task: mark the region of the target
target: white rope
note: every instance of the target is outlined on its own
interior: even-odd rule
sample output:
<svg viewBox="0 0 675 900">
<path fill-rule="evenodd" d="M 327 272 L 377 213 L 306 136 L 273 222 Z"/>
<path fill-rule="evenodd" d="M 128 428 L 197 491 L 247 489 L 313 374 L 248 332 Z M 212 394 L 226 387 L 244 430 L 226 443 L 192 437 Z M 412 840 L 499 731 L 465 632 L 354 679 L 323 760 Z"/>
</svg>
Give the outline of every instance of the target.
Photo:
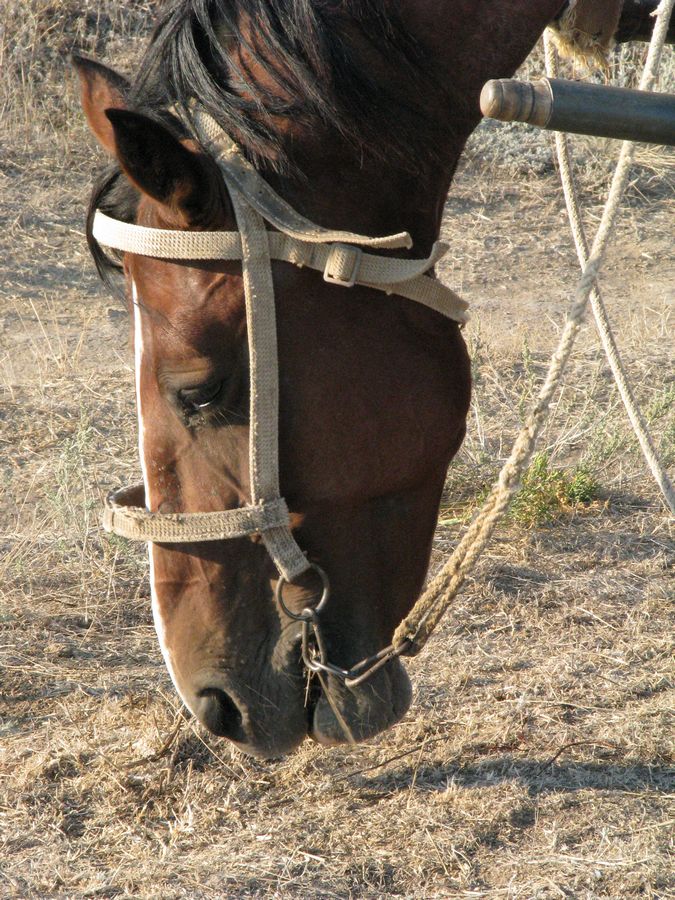
<svg viewBox="0 0 675 900">
<path fill-rule="evenodd" d="M 616 168 L 603 216 L 574 295 L 557 349 L 551 359 L 547 375 L 526 423 L 517 438 L 510 456 L 503 468 L 485 504 L 442 569 L 430 583 L 409 614 L 400 624 L 393 637 L 393 646 L 400 647 L 405 641 L 410 644 L 409 654 L 413 655 L 421 650 L 488 542 L 518 486 L 531 457 L 538 436 L 546 420 L 553 395 L 560 384 L 585 312 L 590 294 L 594 286 L 613 232 L 622 198 L 625 192 L 636 146 L 630 142 L 624 142 Z M 648 91 L 654 85 L 675 0 L 661 0 L 640 88 Z"/>
<path fill-rule="evenodd" d="M 233 184 L 226 180 L 241 239 L 243 252 L 242 267 L 246 310 L 249 357 L 250 406 L 249 419 L 249 467 L 251 502 L 255 506 L 280 501 L 278 446 L 279 381 L 275 303 L 268 235 L 263 218 L 251 207 Z M 291 582 L 311 566 L 295 539 L 288 518 L 284 524 L 261 531 L 264 543 L 279 572 Z"/>
<path fill-rule="evenodd" d="M 145 542 L 168 543 L 185 543 L 209 540 L 221 540 L 242 537 L 255 533 L 263 534 L 266 530 L 281 527 L 288 523 L 289 511 L 283 498 L 272 501 L 224 511 L 185 514 L 177 513 L 151 513 L 144 507 L 133 505 L 140 499 L 145 500 L 145 487 L 141 484 L 122 489 L 108 496 L 104 510 L 102 524 L 106 531 L 115 533 L 125 538 Z"/>
<path fill-rule="evenodd" d="M 596 285 L 591 292 L 590 301 L 598 332 L 621 398 L 647 463 L 654 477 L 668 508 L 675 515 L 675 490 L 660 458 L 647 424 L 638 406 L 619 352 L 599 287 Z M 555 132 L 555 141 L 562 185 L 570 224 L 581 268 L 585 267 L 588 258 L 589 246 L 581 215 L 577 188 L 573 170 L 569 136 L 565 133 Z M 547 31 L 544 37 L 547 76 L 558 77 L 558 64 L 556 48 Z"/>
</svg>

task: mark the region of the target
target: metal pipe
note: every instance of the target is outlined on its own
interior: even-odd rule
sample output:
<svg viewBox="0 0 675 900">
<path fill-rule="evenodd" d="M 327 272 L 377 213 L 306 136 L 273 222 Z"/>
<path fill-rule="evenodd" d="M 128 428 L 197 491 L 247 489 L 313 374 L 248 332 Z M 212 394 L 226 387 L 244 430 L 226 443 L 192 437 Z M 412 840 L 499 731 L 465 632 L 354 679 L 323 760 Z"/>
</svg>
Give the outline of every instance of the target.
<svg viewBox="0 0 675 900">
<path fill-rule="evenodd" d="M 487 82 L 481 94 L 481 110 L 485 116 L 507 122 L 518 121 L 551 130 L 664 145 L 675 146 L 675 95 L 640 91 L 555 79 L 545 79 L 535 82 L 525 82 L 512 79 L 500 79 Z"/>
</svg>

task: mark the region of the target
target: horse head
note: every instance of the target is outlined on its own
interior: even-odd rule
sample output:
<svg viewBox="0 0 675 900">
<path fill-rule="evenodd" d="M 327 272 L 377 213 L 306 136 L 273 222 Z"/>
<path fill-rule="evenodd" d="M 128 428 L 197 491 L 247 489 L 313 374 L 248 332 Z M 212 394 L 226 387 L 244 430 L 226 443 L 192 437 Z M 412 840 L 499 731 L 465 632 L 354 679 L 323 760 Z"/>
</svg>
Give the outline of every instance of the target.
<svg viewBox="0 0 675 900">
<path fill-rule="evenodd" d="M 189 3 L 183 3 L 183 22 L 161 28 L 144 75 L 134 87 L 113 71 L 91 60 L 77 59 L 85 117 L 114 164 L 95 191 L 90 210 L 90 242 L 101 269 L 109 265 L 91 234 L 91 219 L 96 208 L 121 221 L 174 232 L 237 231 L 232 199 L 213 158 L 174 111 L 195 98 L 180 92 L 182 63 L 218 117 L 281 196 L 318 224 L 372 235 L 409 230 L 414 242 L 408 257 L 425 258 L 438 233 L 445 194 L 466 136 L 478 121 L 477 94 L 485 72 L 470 68 L 475 98 L 461 85 L 454 117 L 437 112 L 448 95 L 434 83 L 423 54 L 409 50 L 407 24 L 396 32 L 388 15 L 335 26 L 343 44 L 326 52 L 334 31 L 296 60 L 293 54 L 316 22 L 269 20 L 252 39 L 251 19 L 214 23 L 205 39 L 203 16 L 198 23 L 202 40 L 180 43 L 180 35 L 197 33 Z M 363 286 L 330 283 L 313 270 L 275 260 L 273 270 L 279 369 L 279 477 L 295 542 L 329 576 L 331 593 L 321 610 L 322 631 L 331 661 L 345 670 L 386 646 L 423 586 L 447 465 L 463 440 L 470 392 L 470 366 L 458 323 L 398 295 Z M 272 757 L 296 747 L 307 734 L 324 745 L 369 738 L 400 720 L 410 703 L 411 685 L 399 659 L 391 659 L 362 684 L 349 687 L 329 673 L 308 681 L 300 659 L 300 624 L 273 600 L 280 576 L 259 534 L 228 540 L 149 544 L 153 615 L 164 658 L 178 692 L 198 719 L 248 752 Z M 187 514 L 239 509 L 251 503 L 250 365 L 242 265 L 236 261 L 155 258 L 127 251 L 121 263 L 132 322 L 140 456 L 144 480 L 144 505 L 157 514 Z M 284 587 L 284 601 L 291 614 L 314 604 L 320 586 L 311 570 Z M 425 5 L 430 46 L 441 38 L 432 26 L 435 6 Z M 230 66 L 228 78 L 213 77 L 215 46 L 221 64 Z M 508 50 L 516 64 L 526 52 L 527 35 L 520 50 Z M 428 87 L 416 109 L 413 96 L 422 84 Z M 229 102 L 219 108 L 214 95 L 228 92 Z M 382 124 L 378 138 L 371 133 L 372 120 Z M 259 46 L 272 29 L 275 42 Z M 358 112 L 364 132 L 352 127 Z M 383 38 L 377 50 L 372 28 Z"/>
</svg>

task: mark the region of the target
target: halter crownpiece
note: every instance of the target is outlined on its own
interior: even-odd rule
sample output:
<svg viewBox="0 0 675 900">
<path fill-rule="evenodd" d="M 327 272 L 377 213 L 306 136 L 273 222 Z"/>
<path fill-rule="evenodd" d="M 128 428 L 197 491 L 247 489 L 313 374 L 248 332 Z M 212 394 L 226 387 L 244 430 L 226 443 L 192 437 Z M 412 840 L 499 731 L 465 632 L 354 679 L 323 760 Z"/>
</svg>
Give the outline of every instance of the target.
<svg viewBox="0 0 675 900">
<path fill-rule="evenodd" d="M 425 273 L 446 254 L 449 246 L 441 241 L 435 243 L 429 256 L 423 259 L 398 259 L 366 253 L 358 246 L 345 242 L 316 243 L 279 232 L 266 232 L 271 259 L 292 263 L 300 268 L 307 267 L 323 273 L 324 279 L 330 283 L 350 287 L 357 284 L 415 300 L 461 323 L 466 323 L 468 304 L 450 289 Z M 240 232 L 214 231 L 193 232 L 145 227 L 120 221 L 97 210 L 94 218 L 93 235 L 102 245 L 122 251 L 161 259 L 200 260 L 242 260 L 243 252 Z"/>
<path fill-rule="evenodd" d="M 194 123 L 199 139 L 215 159 L 221 171 L 233 205 L 238 231 L 197 232 L 150 228 L 116 220 L 96 210 L 92 234 L 101 245 L 129 253 L 163 259 L 202 260 L 242 260 L 250 367 L 250 504 L 242 508 L 208 513 L 152 513 L 139 504 L 145 502 L 143 486 L 122 489 L 108 496 L 103 521 L 104 529 L 130 539 L 162 543 L 188 543 L 234 538 L 259 533 L 284 580 L 292 581 L 312 567 L 291 533 L 288 508 L 279 491 L 278 456 L 278 364 L 272 259 L 320 271 L 327 282 L 346 287 L 360 285 L 411 299 L 461 323 L 467 322 L 467 302 L 426 272 L 447 252 L 448 245 L 437 241 L 426 259 L 381 257 L 364 251 L 364 247 L 376 249 L 411 248 L 412 242 L 408 232 L 378 238 L 326 229 L 304 218 L 272 190 L 213 119 L 202 108 L 194 108 Z M 265 221 L 278 230 L 268 232 Z"/>
</svg>

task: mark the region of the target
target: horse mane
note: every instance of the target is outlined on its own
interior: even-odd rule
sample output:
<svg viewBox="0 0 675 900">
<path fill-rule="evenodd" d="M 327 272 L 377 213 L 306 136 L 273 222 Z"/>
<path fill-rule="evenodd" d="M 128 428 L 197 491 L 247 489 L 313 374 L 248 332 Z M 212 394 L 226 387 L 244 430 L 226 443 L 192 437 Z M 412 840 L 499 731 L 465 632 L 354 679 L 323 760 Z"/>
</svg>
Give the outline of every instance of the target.
<svg viewBox="0 0 675 900">
<path fill-rule="evenodd" d="M 162 103 L 189 111 L 189 102 L 195 97 L 257 164 L 281 167 L 288 163 L 279 136 L 278 119 L 292 117 L 295 123 L 332 128 L 361 151 L 392 159 L 392 152 L 417 170 L 420 162 L 410 157 L 429 143 L 419 138 L 428 123 L 419 101 L 421 87 L 428 92 L 434 87 L 424 52 L 404 25 L 397 10 L 400 0 L 176 0 L 157 26 L 133 91 L 138 105 L 156 107 Z M 270 84 L 264 87 L 238 66 L 228 48 L 234 44 L 245 48 L 265 72 Z M 240 81 L 246 82 L 246 97 L 240 96 Z M 383 68 L 389 77 L 377 77 L 376 70 Z"/>
<path fill-rule="evenodd" d="M 416 174 L 437 162 L 442 142 L 439 124 L 418 100 L 445 92 L 422 50 L 403 23 L 398 11 L 399 0 L 174 0 L 159 19 L 127 101 L 133 108 L 167 122 L 166 109 L 173 109 L 189 120 L 191 100 L 196 99 L 235 140 L 260 170 L 293 171 L 293 161 L 285 154 L 280 120 L 291 117 L 295 124 L 324 129 L 353 148 L 357 159 L 376 158 Z M 97 206 L 115 217 L 127 219 L 135 213 L 134 191 L 115 169 L 109 169 L 93 191 L 89 212 L 89 224 Z M 227 47 L 242 45 L 265 73 L 267 85 L 262 85 L 239 67 Z M 119 264 L 105 255 L 92 238 L 88 225 L 89 244 L 100 274 L 104 277 Z M 180 132 L 179 120 L 169 115 L 168 122 Z M 246 85 L 245 97 L 239 91 L 242 79 Z"/>
</svg>

